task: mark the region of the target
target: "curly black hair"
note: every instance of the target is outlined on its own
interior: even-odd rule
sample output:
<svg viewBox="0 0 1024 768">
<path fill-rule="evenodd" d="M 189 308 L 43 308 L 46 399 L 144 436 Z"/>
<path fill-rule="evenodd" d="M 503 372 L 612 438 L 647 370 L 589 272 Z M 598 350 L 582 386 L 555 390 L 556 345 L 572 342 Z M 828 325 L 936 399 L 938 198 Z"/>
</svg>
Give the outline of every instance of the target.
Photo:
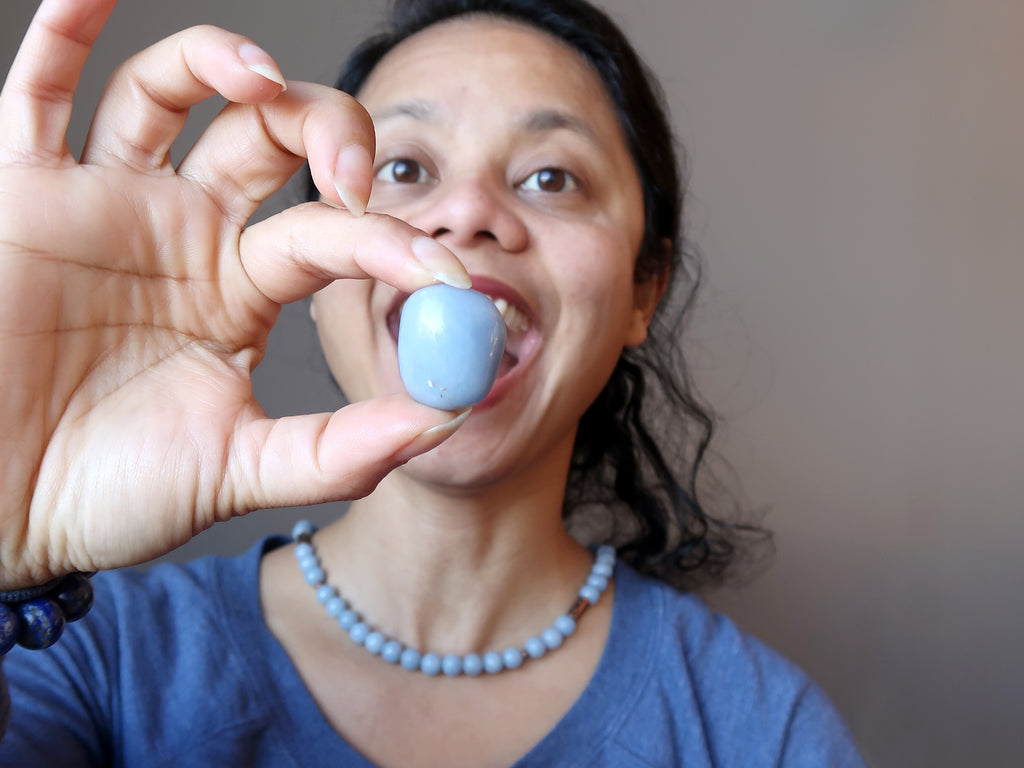
<svg viewBox="0 0 1024 768">
<path fill-rule="evenodd" d="M 683 236 L 684 181 L 682 152 L 678 154 L 660 85 L 619 28 L 606 14 L 583 0 L 396 0 L 391 4 L 385 30 L 365 40 L 348 58 L 335 87 L 356 96 L 376 65 L 399 43 L 434 24 L 465 15 L 492 16 L 532 26 L 570 45 L 594 68 L 608 91 L 641 182 L 645 214 L 644 235 L 636 261 L 634 279 L 638 283 L 667 276 L 668 287 L 642 346 L 625 349 L 605 387 L 583 415 L 577 433 L 563 509 L 567 525 L 581 540 L 615 544 L 622 558 L 640 571 L 685 589 L 725 581 L 739 555 L 771 537 L 757 526 L 712 516 L 703 506 L 698 493 L 715 424 L 713 412 L 699 397 L 682 354 L 681 338 L 701 280 L 701 259 Z M 308 177 L 306 199 L 315 200 L 319 194 Z"/>
</svg>

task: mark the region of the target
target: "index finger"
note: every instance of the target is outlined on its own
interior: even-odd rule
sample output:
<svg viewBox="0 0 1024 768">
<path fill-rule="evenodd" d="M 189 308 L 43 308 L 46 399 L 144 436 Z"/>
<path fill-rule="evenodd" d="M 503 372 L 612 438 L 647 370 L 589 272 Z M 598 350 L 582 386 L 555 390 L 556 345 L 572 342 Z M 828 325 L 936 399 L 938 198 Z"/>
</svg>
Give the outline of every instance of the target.
<svg viewBox="0 0 1024 768">
<path fill-rule="evenodd" d="M 57 165 L 73 161 L 66 143 L 66 133 L 71 114 L 73 99 L 83 67 L 93 44 L 118 0 L 44 0 L 33 19 L 18 52 L 0 96 L 0 161 L 22 161 L 30 159 Z"/>
</svg>

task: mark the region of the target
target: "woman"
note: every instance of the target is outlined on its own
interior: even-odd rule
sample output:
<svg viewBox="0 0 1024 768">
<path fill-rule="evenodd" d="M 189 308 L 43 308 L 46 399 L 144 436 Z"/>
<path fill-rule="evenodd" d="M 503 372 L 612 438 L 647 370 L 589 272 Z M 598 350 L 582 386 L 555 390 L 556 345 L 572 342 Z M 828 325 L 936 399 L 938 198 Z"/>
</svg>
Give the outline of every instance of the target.
<svg viewBox="0 0 1024 768">
<path fill-rule="evenodd" d="M 579 2 L 421 2 L 397 7 L 390 34 L 365 45 L 341 81 L 352 95 L 284 80 L 268 56 L 241 38 L 210 28 L 190 30 L 141 54 L 118 71 L 102 100 L 80 166 L 63 148 L 68 93 L 111 0 L 48 0 L 31 28 L 0 102 L 5 269 L 15 302 L 3 317 L 4 429 L 9 501 L 3 512 L 1 590 L 37 585 L 70 571 L 104 570 L 159 555 L 221 518 L 265 506 L 355 498 L 348 513 L 325 530 L 265 541 L 243 558 L 97 578 L 97 607 L 50 650 L 7 657 L 13 716 L 0 764 L 251 765 L 861 765 L 842 725 L 820 691 L 796 670 L 691 598 L 638 573 L 580 545 L 563 524 L 563 508 L 596 501 L 620 511 L 604 532 L 639 569 L 663 576 L 723 560 L 724 539 L 656 447 L 644 447 L 650 415 L 633 416 L 643 395 L 638 356 L 670 277 L 678 242 L 678 187 L 667 129 L 626 43 L 601 15 Z M 434 281 L 473 286 L 502 305 L 510 337 L 498 381 L 472 412 L 437 412 L 409 401 L 396 371 L 397 316 L 410 291 Z M 248 379 L 281 303 L 315 292 L 312 311 L 332 371 L 353 405 L 336 414 L 267 421 L 252 398 Z M 175 172 L 166 155 L 186 109 L 215 89 L 233 100 Z M 306 155 L 320 199 L 243 230 L 258 201 L 284 183 Z M 667 394 L 689 406 L 685 388 Z"/>
</svg>

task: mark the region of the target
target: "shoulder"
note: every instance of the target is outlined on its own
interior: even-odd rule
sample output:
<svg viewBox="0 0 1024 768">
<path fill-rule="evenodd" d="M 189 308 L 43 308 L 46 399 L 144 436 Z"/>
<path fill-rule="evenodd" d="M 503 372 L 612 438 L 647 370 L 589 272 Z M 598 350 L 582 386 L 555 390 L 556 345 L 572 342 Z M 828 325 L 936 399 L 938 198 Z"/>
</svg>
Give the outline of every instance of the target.
<svg viewBox="0 0 1024 768">
<path fill-rule="evenodd" d="M 822 690 L 797 666 L 740 628 L 728 618 L 709 609 L 703 600 L 623 568 L 617 574 L 617 600 L 623 600 L 622 613 L 632 616 L 632 630 L 650 637 L 644 669 L 646 683 L 620 734 L 629 749 L 657 753 L 649 755 L 652 760 L 681 759 L 684 753 L 664 754 L 668 750 L 684 750 L 688 761 L 699 766 L 702 759 L 709 765 L 858 766 L 862 764 L 844 723 Z"/>
</svg>

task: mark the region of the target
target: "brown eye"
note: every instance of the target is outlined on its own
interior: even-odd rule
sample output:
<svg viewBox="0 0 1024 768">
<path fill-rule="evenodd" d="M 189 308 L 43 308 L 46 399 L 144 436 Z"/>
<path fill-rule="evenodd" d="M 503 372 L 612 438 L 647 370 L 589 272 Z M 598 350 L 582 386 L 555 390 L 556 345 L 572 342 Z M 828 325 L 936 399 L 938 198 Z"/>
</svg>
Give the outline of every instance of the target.
<svg viewBox="0 0 1024 768">
<path fill-rule="evenodd" d="M 561 169 L 548 167 L 541 169 L 533 173 L 522 182 L 521 187 L 526 190 L 552 193 L 572 191 L 578 188 L 576 180 L 567 172 Z"/>
<path fill-rule="evenodd" d="M 409 159 L 402 158 L 388 161 L 376 174 L 377 178 L 398 183 L 407 184 L 421 183 L 429 179 L 429 175 L 419 162 Z"/>
</svg>

